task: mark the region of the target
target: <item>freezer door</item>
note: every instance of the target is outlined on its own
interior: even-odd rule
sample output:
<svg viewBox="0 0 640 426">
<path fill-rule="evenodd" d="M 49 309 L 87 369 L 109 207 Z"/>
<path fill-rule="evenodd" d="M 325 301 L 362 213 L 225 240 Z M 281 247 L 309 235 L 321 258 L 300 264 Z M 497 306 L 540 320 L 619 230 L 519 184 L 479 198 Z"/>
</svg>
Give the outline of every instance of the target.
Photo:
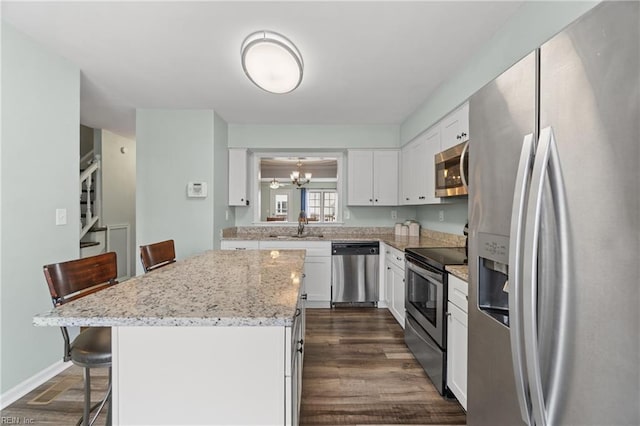
<svg viewBox="0 0 640 426">
<path fill-rule="evenodd" d="M 540 128 L 552 128 L 564 182 L 569 228 L 558 236 L 558 209 L 547 187 L 543 194 L 538 255 L 538 338 L 545 409 L 548 425 L 640 425 L 640 294 L 639 290 L 640 228 L 639 209 L 640 167 L 640 66 L 640 2 L 604 2 L 541 47 L 540 62 Z M 570 256 L 566 272 L 558 262 L 558 241 L 561 237 L 568 239 Z M 566 314 L 567 326 L 559 332 L 557 319 Z M 557 301 L 563 298 L 570 302 L 565 313 Z M 567 276 L 567 289 L 560 288 L 560 278 Z M 566 352 L 554 354 L 554 348 L 566 348 Z M 470 317 L 469 336 L 473 335 Z M 469 390 L 469 402 L 474 400 Z"/>
<path fill-rule="evenodd" d="M 534 51 L 470 98 L 470 129 L 472 149 L 469 160 L 469 265 L 470 271 L 469 294 L 469 332 L 467 420 L 469 425 L 523 425 L 513 371 L 509 328 L 478 309 L 479 233 L 509 237 L 515 185 L 524 137 L 529 134 L 533 139 L 536 129 L 536 53 Z"/>
</svg>

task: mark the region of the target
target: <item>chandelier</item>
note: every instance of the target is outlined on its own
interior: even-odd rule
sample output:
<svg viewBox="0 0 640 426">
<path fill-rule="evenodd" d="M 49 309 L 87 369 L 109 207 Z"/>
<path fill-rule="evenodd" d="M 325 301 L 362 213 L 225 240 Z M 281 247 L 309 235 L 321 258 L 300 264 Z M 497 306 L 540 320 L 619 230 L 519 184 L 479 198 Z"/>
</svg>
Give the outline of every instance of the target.
<svg viewBox="0 0 640 426">
<path fill-rule="evenodd" d="M 279 181 L 274 177 L 272 181 L 270 181 L 270 185 L 269 185 L 271 189 L 278 189 L 280 185 Z"/>
<path fill-rule="evenodd" d="M 299 160 L 296 165 L 298 170 L 293 171 L 290 176 L 291 182 L 299 187 L 306 184 L 310 182 L 312 175 L 310 172 L 302 173 L 300 169 L 303 163 Z"/>
</svg>

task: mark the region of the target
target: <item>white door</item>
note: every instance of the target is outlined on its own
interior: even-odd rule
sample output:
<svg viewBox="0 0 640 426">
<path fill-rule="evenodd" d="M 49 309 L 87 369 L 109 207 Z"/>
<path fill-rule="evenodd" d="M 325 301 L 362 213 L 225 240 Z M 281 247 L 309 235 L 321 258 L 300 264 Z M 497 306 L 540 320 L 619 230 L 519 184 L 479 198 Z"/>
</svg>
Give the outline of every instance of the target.
<svg viewBox="0 0 640 426">
<path fill-rule="evenodd" d="M 374 172 L 373 165 L 373 152 L 368 150 L 352 150 L 348 152 L 348 201 L 349 205 L 373 205 L 373 176 Z"/>
</svg>

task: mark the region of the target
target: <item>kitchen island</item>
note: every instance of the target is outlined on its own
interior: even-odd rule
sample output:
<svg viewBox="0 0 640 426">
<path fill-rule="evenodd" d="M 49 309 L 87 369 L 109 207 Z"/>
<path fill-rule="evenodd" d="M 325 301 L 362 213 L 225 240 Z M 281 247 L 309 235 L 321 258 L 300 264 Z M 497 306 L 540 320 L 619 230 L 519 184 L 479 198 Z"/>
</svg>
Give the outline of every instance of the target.
<svg viewBox="0 0 640 426">
<path fill-rule="evenodd" d="M 175 263 L 33 317 L 34 324 L 41 326 L 112 326 L 113 380 L 113 425 L 228 424 L 281 425 L 297 423 L 304 329 L 304 308 L 302 274 L 305 255 L 304 250 L 248 251 L 210 251 Z"/>
</svg>

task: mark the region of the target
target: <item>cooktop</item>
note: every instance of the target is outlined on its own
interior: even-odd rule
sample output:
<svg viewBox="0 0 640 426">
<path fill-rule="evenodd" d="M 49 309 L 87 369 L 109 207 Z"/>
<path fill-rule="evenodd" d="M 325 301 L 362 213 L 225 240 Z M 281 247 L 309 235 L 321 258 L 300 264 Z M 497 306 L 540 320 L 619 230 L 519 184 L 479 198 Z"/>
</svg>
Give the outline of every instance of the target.
<svg viewBox="0 0 640 426">
<path fill-rule="evenodd" d="M 467 264 L 467 258 L 464 247 L 424 247 L 422 248 L 406 248 L 405 251 L 410 256 L 416 257 L 421 261 L 437 268 L 442 269 L 447 265 L 460 265 Z"/>
</svg>

